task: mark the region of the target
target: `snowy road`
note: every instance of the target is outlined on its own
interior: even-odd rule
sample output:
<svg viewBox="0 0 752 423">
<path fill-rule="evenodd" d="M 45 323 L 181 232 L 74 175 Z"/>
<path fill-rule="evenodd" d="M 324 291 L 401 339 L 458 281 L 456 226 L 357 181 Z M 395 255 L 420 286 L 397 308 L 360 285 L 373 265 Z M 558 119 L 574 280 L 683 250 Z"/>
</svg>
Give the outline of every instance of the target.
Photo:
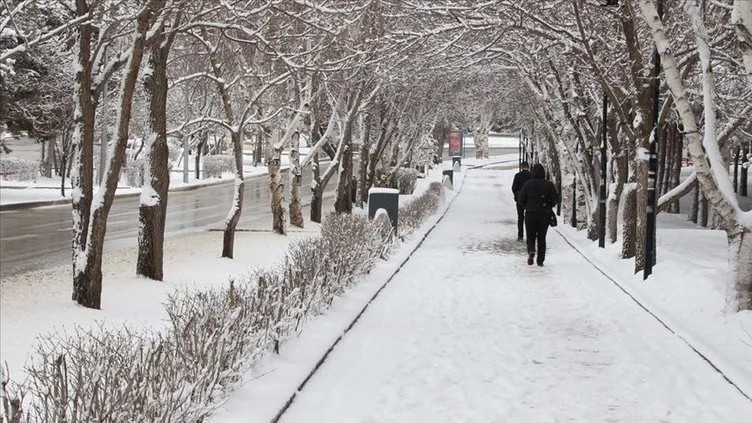
<svg viewBox="0 0 752 423">
<path fill-rule="evenodd" d="M 281 420 L 287 422 L 734 422 L 749 422 L 752 405 L 694 352 L 631 301 L 553 233 L 549 233 L 549 254 L 545 269 L 524 264 L 524 246 L 515 242 L 514 211 L 509 188 L 512 171 L 480 170 L 469 172 L 462 192 L 442 222 L 311 379 Z"/>
</svg>

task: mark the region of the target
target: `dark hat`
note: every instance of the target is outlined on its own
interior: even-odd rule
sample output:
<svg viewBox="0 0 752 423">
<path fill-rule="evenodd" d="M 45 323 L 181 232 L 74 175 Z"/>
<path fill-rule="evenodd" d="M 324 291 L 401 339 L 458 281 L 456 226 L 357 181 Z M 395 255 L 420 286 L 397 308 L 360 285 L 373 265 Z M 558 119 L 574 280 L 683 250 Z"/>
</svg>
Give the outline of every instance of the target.
<svg viewBox="0 0 752 423">
<path fill-rule="evenodd" d="M 534 164 L 531 171 L 532 177 L 534 179 L 545 179 L 545 173 L 546 175 L 545 168 L 539 163 L 535 163 L 537 164 Z"/>
</svg>

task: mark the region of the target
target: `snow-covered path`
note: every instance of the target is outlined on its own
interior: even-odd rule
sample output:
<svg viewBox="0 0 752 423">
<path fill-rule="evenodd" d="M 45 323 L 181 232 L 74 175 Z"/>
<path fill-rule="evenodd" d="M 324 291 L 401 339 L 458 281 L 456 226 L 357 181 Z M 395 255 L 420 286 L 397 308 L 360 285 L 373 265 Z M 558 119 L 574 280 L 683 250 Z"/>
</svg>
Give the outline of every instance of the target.
<svg viewBox="0 0 752 423">
<path fill-rule="evenodd" d="M 320 368 L 283 417 L 284 422 L 710 422 L 750 422 L 752 403 L 740 394 L 695 353 L 617 289 L 566 244 L 555 232 L 549 232 L 549 253 L 545 268 L 525 265 L 523 245 L 516 242 L 515 214 L 509 188 L 512 171 L 470 170 L 462 192 L 441 223 Z"/>
</svg>

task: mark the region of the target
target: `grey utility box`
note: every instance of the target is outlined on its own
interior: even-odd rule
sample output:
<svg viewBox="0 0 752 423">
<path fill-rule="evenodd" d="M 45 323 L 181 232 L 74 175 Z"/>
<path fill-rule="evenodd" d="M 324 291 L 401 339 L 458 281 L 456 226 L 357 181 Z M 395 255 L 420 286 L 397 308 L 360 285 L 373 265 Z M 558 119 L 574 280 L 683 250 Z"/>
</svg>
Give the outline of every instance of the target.
<svg viewBox="0 0 752 423">
<path fill-rule="evenodd" d="M 371 188 L 369 191 L 368 206 L 368 213 L 369 219 L 373 219 L 379 209 L 384 209 L 388 215 L 395 233 L 397 233 L 399 202 L 399 192 L 397 189 L 385 188 Z"/>
</svg>

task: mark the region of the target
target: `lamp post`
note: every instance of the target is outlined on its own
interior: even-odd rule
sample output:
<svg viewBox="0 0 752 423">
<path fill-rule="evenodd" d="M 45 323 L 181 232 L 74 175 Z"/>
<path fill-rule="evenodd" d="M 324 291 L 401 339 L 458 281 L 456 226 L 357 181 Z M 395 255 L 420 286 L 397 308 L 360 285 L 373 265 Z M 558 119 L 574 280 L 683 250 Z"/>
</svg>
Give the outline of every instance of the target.
<svg viewBox="0 0 752 423">
<path fill-rule="evenodd" d="M 655 260 L 656 228 L 656 194 L 657 154 L 657 148 L 660 133 L 659 129 L 660 97 L 660 80 L 661 64 L 660 55 L 656 47 L 654 47 L 653 58 L 653 79 L 652 83 L 653 97 L 652 117 L 653 129 L 653 136 L 650 142 L 647 196 L 647 201 L 645 235 L 645 242 L 643 280 L 647 279 L 652 273 Z M 663 19 L 663 5 L 662 0 L 657 0 L 657 6 L 659 18 Z"/>
</svg>

